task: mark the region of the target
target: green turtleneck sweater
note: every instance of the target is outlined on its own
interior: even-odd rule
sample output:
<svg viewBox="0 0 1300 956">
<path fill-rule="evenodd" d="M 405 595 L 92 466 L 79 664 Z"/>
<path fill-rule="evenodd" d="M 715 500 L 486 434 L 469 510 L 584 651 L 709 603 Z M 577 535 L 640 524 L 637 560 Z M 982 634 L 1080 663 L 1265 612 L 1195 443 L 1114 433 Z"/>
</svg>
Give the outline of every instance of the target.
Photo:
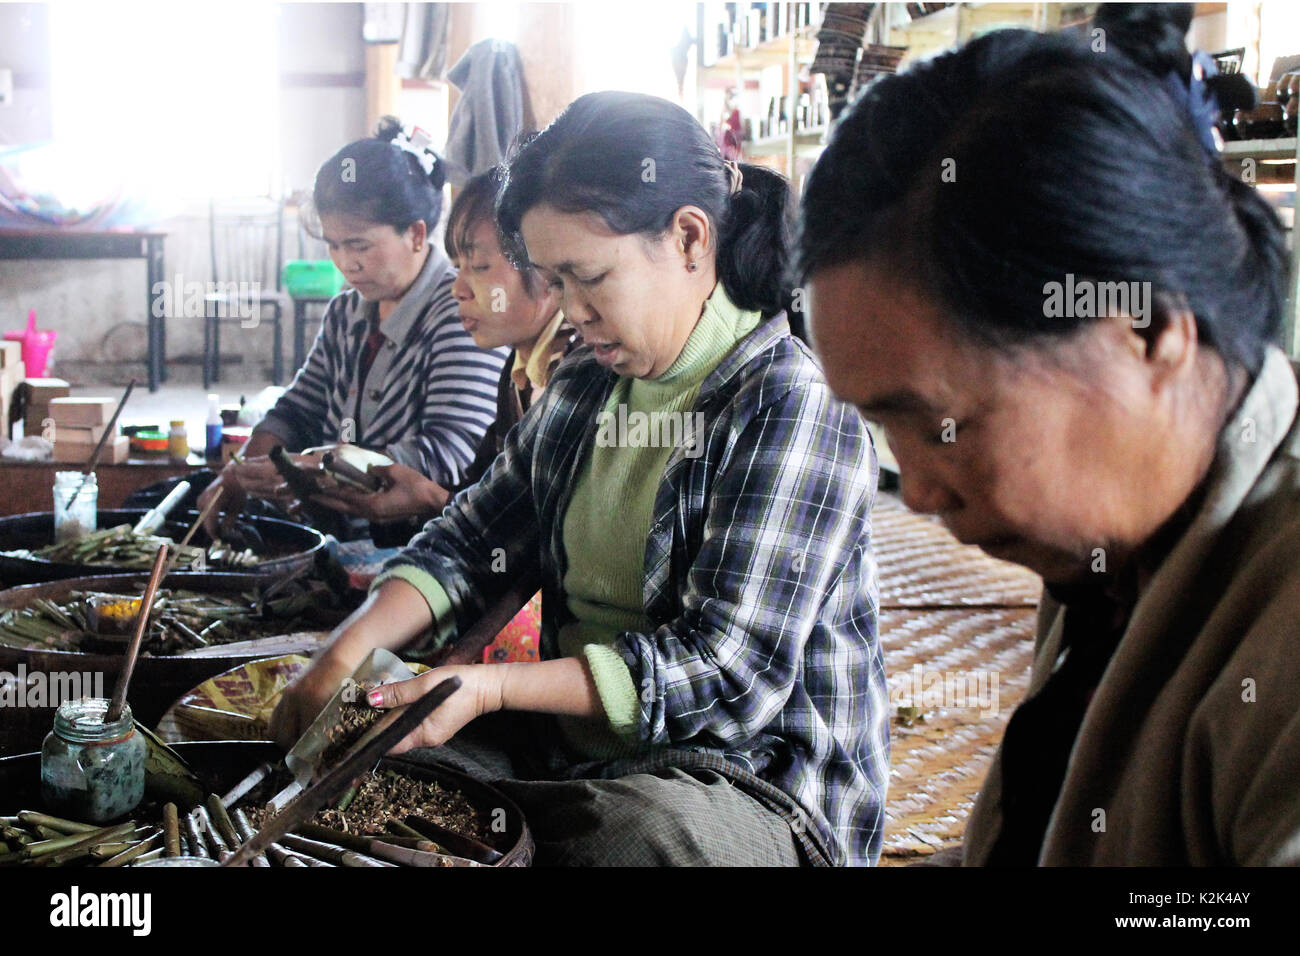
<svg viewBox="0 0 1300 956">
<path fill-rule="evenodd" d="M 614 757 L 636 749 L 632 737 L 639 713 L 639 691 L 627 665 L 612 645 L 622 631 L 650 632 L 643 599 L 645 549 L 653 517 L 656 493 L 668 461 L 677 445 L 704 441 L 693 410 L 702 383 L 739 341 L 760 324 L 760 313 L 742 311 L 731 302 L 719 282 L 678 357 L 665 372 L 656 379 L 619 378 L 602 413 L 595 442 L 581 466 L 561 532 L 569 564 L 563 582 L 569 612 L 577 619 L 559 630 L 560 654 L 587 659 L 608 720 L 558 718 L 570 745 L 594 759 Z"/>
<path fill-rule="evenodd" d="M 596 760 L 637 750 L 633 734 L 639 712 L 638 690 L 627 665 L 612 645 L 621 632 L 649 632 L 643 598 L 645 552 L 657 489 L 676 442 L 701 441 L 692 411 L 702 383 L 739 341 L 761 324 L 760 313 L 742 311 L 730 301 L 719 282 L 705 305 L 700 318 L 673 365 L 655 380 L 619 377 L 602 414 L 594 445 L 582 463 L 561 532 L 569 564 L 563 582 L 569 610 L 576 619 L 557 634 L 561 655 L 586 658 L 607 716 L 606 720 L 556 717 L 572 747 Z M 434 576 L 412 564 L 387 571 L 372 583 L 372 591 L 388 580 L 401 579 L 416 587 L 426 599 L 441 639 L 449 639 L 456 629 L 450 599 Z M 690 424 L 684 440 L 681 426 Z M 665 420 L 661 413 L 677 412 Z"/>
</svg>

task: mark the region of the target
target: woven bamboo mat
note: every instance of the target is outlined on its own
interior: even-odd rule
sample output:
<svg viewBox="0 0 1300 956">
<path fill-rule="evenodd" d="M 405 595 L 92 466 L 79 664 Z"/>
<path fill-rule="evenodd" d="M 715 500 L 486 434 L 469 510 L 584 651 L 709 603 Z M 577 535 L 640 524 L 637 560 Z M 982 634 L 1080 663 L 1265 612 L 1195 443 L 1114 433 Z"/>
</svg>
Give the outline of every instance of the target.
<svg viewBox="0 0 1300 956">
<path fill-rule="evenodd" d="M 1028 687 L 1036 607 L 1042 582 L 1023 568 L 990 558 L 977 549 L 962 545 L 933 519 L 911 513 L 893 496 L 880 494 L 873 515 L 873 532 L 881 595 L 880 629 L 890 689 L 892 746 L 891 773 L 881 865 L 903 864 L 960 842 L 971 809 L 1010 715 Z"/>
</svg>

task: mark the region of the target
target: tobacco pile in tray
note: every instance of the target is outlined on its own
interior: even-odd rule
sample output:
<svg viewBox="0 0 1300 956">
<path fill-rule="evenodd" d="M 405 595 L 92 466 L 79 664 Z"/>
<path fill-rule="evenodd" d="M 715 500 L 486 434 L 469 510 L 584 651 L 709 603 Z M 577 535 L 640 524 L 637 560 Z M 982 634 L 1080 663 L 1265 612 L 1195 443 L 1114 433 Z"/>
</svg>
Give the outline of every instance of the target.
<svg viewBox="0 0 1300 956">
<path fill-rule="evenodd" d="M 237 595 L 220 595 L 180 589 L 159 589 L 141 651 L 145 655 L 171 655 L 208 646 L 333 626 L 345 616 L 334 591 L 321 581 L 290 578 Z M 123 649 L 138 612 L 139 596 L 73 590 L 63 602 L 37 598 L 24 608 L 0 610 L 0 645 L 85 652 L 111 652 Z"/>
<path fill-rule="evenodd" d="M 422 781 L 390 771 L 368 777 L 360 786 L 344 810 L 327 808 L 316 815 L 314 822 L 340 831 L 375 836 L 383 833 L 393 824 L 414 816 L 434 822 L 440 826 L 490 845 L 496 844 L 501 835 L 493 833 L 491 815 L 473 807 L 463 794 L 432 781 Z"/>
</svg>

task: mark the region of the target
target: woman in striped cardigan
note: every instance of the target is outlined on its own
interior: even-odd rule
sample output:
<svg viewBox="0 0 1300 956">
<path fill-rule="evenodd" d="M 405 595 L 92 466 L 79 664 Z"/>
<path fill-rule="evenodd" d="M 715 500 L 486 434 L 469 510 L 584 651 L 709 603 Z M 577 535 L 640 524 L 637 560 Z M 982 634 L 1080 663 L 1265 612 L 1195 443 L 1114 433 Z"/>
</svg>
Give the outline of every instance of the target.
<svg viewBox="0 0 1300 956">
<path fill-rule="evenodd" d="M 228 465 L 200 499 L 200 508 L 219 493 L 228 519 L 239 513 L 247 496 L 280 497 L 281 479 L 266 455 L 278 444 L 295 453 L 312 446 L 351 443 L 377 451 L 441 484 L 460 482 L 496 412 L 496 384 L 506 357 L 505 348 L 480 349 L 460 321 L 452 288 L 457 272 L 429 236 L 440 217 L 443 160 L 405 138 L 395 120 L 385 119 L 375 137 L 352 142 L 320 167 L 312 196 L 332 259 L 353 288 L 332 299 L 305 365 L 250 438 L 243 462 Z M 210 534 L 220 532 L 215 514 L 209 521 Z"/>
<path fill-rule="evenodd" d="M 371 468 L 386 484 L 376 493 L 359 492 L 332 482 L 324 482 L 327 490 L 311 500 L 342 513 L 371 520 L 378 546 L 403 545 L 421 529 L 423 523 L 439 514 L 456 493 L 479 481 L 503 449 L 505 436 L 545 388 L 557 364 L 576 344 L 576 333 L 561 311 L 559 290 L 528 265 L 515 265 L 504 252 L 494 207 L 505 173 L 499 166 L 471 178 L 457 196 L 448 216 L 443 247 L 459 272 L 452 286 L 462 324 L 482 349 L 507 347 L 511 350 L 498 384 L 496 418 L 483 437 L 473 459 L 459 482 L 446 486 L 401 463 Z M 382 535 L 376 522 L 384 522 Z"/>
</svg>

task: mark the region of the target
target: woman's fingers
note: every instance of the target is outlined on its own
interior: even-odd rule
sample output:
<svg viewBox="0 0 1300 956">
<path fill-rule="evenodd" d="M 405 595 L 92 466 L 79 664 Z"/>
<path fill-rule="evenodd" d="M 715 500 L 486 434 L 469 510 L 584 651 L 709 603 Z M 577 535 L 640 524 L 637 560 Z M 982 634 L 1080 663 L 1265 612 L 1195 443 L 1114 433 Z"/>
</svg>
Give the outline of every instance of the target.
<svg viewBox="0 0 1300 956">
<path fill-rule="evenodd" d="M 406 737 L 389 751 L 393 754 L 399 754 L 415 748 L 437 746 L 446 743 L 464 726 L 480 714 L 479 697 L 468 685 L 472 683 L 464 669 L 439 668 L 410 679 L 382 685 L 369 692 L 367 700 L 373 708 L 391 711 L 409 705 L 453 675 L 462 677 L 462 686 L 453 693 Z"/>
</svg>

